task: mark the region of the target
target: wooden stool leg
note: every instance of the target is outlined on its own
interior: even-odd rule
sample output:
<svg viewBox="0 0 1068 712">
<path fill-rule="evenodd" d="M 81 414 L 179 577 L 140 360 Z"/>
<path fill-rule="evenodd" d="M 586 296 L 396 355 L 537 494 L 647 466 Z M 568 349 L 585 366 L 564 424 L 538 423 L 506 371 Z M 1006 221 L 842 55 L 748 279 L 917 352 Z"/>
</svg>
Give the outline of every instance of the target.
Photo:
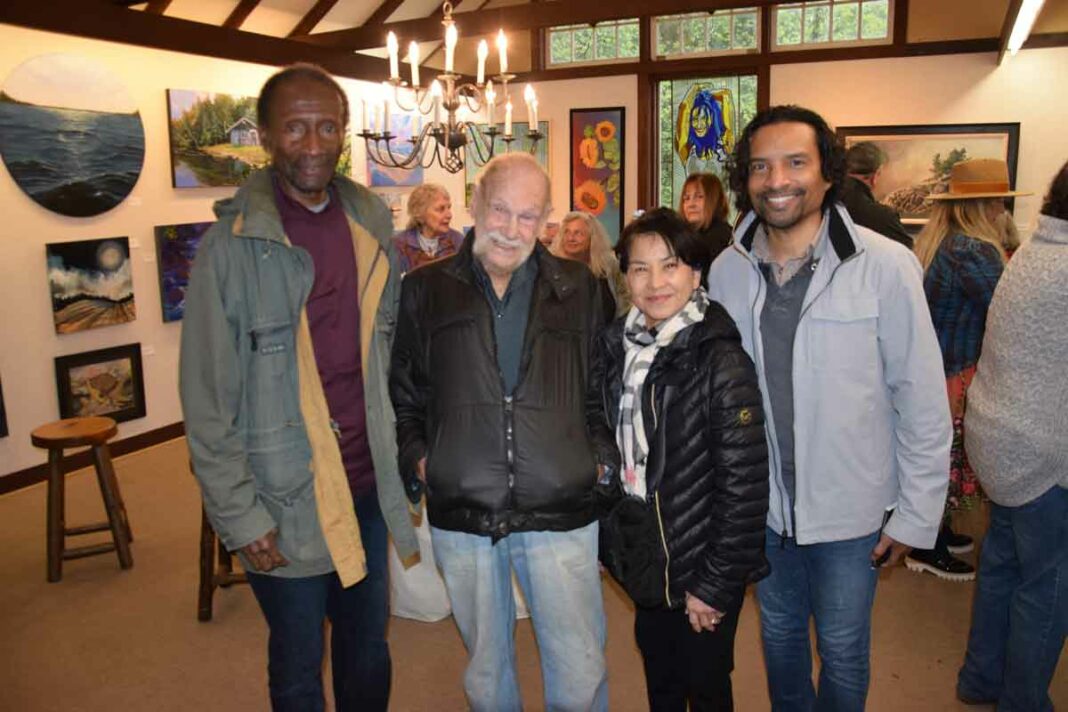
<svg viewBox="0 0 1068 712">
<path fill-rule="evenodd" d="M 212 600 L 215 587 L 214 574 L 215 561 L 216 535 L 210 524 L 206 514 L 202 508 L 202 521 L 200 543 L 200 576 L 198 594 L 198 620 L 204 622 L 211 620 L 213 611 Z"/>
<path fill-rule="evenodd" d="M 92 446 L 93 455 L 98 479 L 111 531 L 121 568 L 126 569 L 131 568 L 133 564 L 127 533 L 127 529 L 119 510 L 117 495 L 118 488 L 107 444 Z"/>
<path fill-rule="evenodd" d="M 65 484 L 62 461 L 63 454 L 61 449 L 50 449 L 48 467 L 47 523 L 47 581 L 56 582 L 61 581 L 64 543 L 65 517 Z"/>
</svg>

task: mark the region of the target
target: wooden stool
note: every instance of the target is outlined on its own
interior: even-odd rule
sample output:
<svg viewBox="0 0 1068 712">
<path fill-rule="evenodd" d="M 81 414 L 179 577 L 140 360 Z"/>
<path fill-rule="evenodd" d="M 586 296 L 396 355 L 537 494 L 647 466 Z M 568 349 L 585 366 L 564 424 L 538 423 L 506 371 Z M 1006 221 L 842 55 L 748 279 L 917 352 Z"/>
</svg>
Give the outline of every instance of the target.
<svg viewBox="0 0 1068 712">
<path fill-rule="evenodd" d="M 62 579 L 62 561 L 116 551 L 121 569 L 130 569 L 133 565 L 129 544 L 133 539 L 126 512 L 112 464 L 107 441 L 117 433 L 116 421 L 105 417 L 85 417 L 62 420 L 41 426 L 31 432 L 32 444 L 49 451 L 47 522 L 47 580 L 52 583 Z M 90 446 L 108 521 L 74 527 L 65 527 L 65 474 L 63 470 L 63 449 Z M 110 529 L 113 542 L 66 549 L 64 538 Z"/>
<path fill-rule="evenodd" d="M 204 622 L 212 620 L 213 595 L 216 588 L 221 587 L 226 588 L 235 583 L 248 583 L 244 572 L 233 573 L 232 554 L 226 550 L 213 529 L 205 512 L 202 507 L 202 520 L 200 544 L 200 571 L 198 597 L 198 620 Z"/>
</svg>

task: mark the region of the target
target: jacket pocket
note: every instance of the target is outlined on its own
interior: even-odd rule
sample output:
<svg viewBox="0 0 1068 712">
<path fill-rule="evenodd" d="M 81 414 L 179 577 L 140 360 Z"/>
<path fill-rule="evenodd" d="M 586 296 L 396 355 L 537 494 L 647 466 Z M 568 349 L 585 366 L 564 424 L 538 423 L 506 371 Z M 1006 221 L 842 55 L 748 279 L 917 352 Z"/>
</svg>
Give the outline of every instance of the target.
<svg viewBox="0 0 1068 712">
<path fill-rule="evenodd" d="M 866 297 L 851 298 L 832 298 L 818 299 L 812 306 L 809 313 L 810 322 L 804 330 L 807 336 L 806 343 L 812 361 L 810 365 L 816 369 L 836 373 L 870 373 L 879 366 L 878 321 L 879 312 L 877 299 Z"/>
<path fill-rule="evenodd" d="M 269 430 L 276 429 L 301 420 L 295 326 L 291 321 L 269 321 L 253 325 L 247 335 L 250 343 L 250 351 L 246 399 L 248 403 L 249 425 L 252 430 Z"/>
<path fill-rule="evenodd" d="M 329 557 L 329 552 L 320 528 L 313 480 L 309 478 L 296 489 L 289 492 L 282 496 L 277 496 L 266 491 L 260 493 L 264 505 L 278 526 L 277 544 L 282 555 L 291 562 L 308 562 Z"/>
</svg>

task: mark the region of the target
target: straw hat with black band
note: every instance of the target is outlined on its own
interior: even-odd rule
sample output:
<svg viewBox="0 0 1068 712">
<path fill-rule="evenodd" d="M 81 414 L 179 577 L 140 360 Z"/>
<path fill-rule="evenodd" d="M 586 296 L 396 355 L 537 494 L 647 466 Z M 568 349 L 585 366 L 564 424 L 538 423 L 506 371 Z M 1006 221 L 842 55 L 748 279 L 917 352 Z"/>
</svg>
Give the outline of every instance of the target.
<svg viewBox="0 0 1068 712">
<path fill-rule="evenodd" d="M 989 159 L 983 158 L 959 162 L 951 167 L 947 192 L 927 195 L 928 200 L 953 200 L 1027 196 L 1034 193 L 1010 190 L 1009 174 L 1006 162 L 999 159 Z"/>
</svg>

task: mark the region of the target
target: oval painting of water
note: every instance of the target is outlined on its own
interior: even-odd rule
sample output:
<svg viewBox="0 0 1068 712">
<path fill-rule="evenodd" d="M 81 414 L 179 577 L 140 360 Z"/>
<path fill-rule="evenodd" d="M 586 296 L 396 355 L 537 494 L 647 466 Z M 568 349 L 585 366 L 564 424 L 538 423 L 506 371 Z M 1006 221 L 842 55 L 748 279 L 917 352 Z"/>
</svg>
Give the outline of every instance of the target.
<svg viewBox="0 0 1068 712">
<path fill-rule="evenodd" d="M 104 65 L 85 57 L 66 54 L 49 54 L 33 58 L 18 66 L 7 78 L 0 93 L 0 154 L 7 169 L 22 190 L 46 209 L 68 216 L 83 217 L 98 215 L 116 206 L 131 192 L 139 177 L 144 159 L 144 132 L 139 112 L 125 87 Z"/>
</svg>

